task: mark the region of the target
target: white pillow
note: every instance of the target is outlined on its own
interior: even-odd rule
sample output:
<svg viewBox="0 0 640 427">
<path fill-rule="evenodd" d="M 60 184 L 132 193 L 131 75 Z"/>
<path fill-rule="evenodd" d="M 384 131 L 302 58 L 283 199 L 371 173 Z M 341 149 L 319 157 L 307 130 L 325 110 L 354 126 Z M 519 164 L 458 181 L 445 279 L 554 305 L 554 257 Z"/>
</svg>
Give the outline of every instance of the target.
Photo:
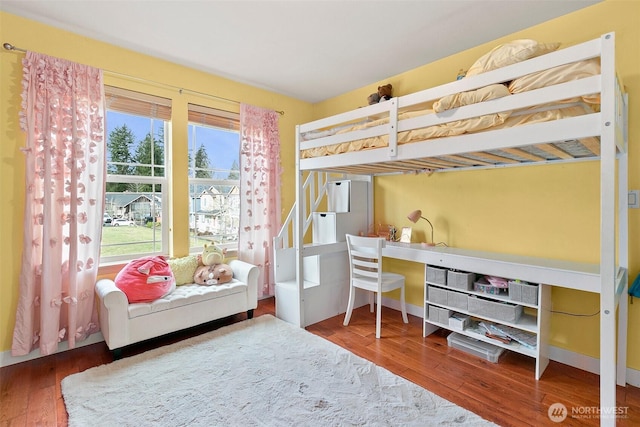
<svg viewBox="0 0 640 427">
<path fill-rule="evenodd" d="M 466 76 L 472 76 L 520 62 L 557 50 L 561 43 L 554 43 L 542 44 L 530 39 L 520 39 L 497 46 L 477 60 L 467 71 Z"/>
</svg>

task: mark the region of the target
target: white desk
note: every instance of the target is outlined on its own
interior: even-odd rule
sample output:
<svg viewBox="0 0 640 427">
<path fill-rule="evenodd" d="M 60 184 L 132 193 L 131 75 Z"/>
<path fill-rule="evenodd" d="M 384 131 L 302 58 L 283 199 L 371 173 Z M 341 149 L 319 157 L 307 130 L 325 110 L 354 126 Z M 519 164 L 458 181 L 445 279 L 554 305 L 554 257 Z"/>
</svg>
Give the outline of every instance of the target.
<svg viewBox="0 0 640 427">
<path fill-rule="evenodd" d="M 542 258 L 445 247 L 436 247 L 413 243 L 387 242 L 383 250 L 383 256 L 421 263 L 427 265 L 510 278 L 516 278 L 532 283 L 542 284 L 539 299 L 537 322 L 538 342 L 537 354 L 529 356 L 536 357 L 536 379 L 540 378 L 548 362 L 547 332 L 550 325 L 550 290 L 552 286 L 557 286 L 600 294 L 601 304 L 603 296 L 609 291 L 601 292 L 600 264 L 573 262 Z M 608 375 L 617 376 L 618 384 L 622 386 L 626 385 L 625 374 L 626 334 L 627 327 L 626 310 L 619 309 L 617 314 L 619 326 L 613 331 L 618 334 L 618 345 L 604 350 L 601 342 L 601 353 L 606 350 L 609 357 L 601 356 L 600 369 Z M 616 288 L 616 298 L 626 298 L 626 289 L 627 273 L 623 267 L 616 266 L 615 283 L 609 284 Z M 615 360 L 616 346 L 618 363 L 610 366 L 606 359 Z M 425 325 L 429 323 L 425 315 Z M 425 294 L 425 307 L 428 302 Z"/>
<path fill-rule="evenodd" d="M 564 261 L 533 257 L 437 246 L 428 246 L 416 243 L 387 242 L 383 250 L 383 256 L 448 268 L 453 268 L 488 275 L 516 278 L 534 283 L 542 283 L 590 292 L 600 293 L 599 265 L 595 264 Z"/>
<path fill-rule="evenodd" d="M 416 262 L 425 264 L 423 336 L 426 336 L 441 327 L 535 358 L 536 362 L 535 378 L 539 379 L 549 362 L 548 335 L 550 324 L 551 294 L 551 285 L 596 292 L 599 288 L 600 282 L 598 265 L 563 261 L 446 247 L 437 247 L 418 244 L 387 242 L 383 250 L 383 256 Z M 427 282 L 426 277 L 426 265 L 429 266 L 521 280 L 538 284 L 538 304 L 529 304 L 511 301 L 508 297 L 501 297 L 447 287 L 440 284 Z M 435 320 L 429 315 L 433 310 L 446 313 L 457 312 L 486 319 L 494 323 L 508 326 L 536 334 L 536 348 L 522 346 L 516 343 L 504 344 L 490 338 L 485 337 L 483 332 L 478 332 L 472 329 L 459 330 L 440 320 Z M 434 291 L 454 294 L 447 297 L 465 295 L 475 301 L 478 296 L 489 298 L 490 304 L 512 303 L 510 307 L 525 306 L 529 311 L 514 322 L 510 322 L 480 315 L 465 308 L 457 307 L 450 302 L 434 301 L 427 294 Z"/>
</svg>

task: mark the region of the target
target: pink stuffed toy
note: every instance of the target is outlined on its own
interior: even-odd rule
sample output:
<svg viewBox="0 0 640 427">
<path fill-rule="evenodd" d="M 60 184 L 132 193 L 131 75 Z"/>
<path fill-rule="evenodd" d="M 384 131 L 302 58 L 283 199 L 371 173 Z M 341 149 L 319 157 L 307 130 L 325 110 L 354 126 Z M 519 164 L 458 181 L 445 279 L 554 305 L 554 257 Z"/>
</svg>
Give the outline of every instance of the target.
<svg viewBox="0 0 640 427">
<path fill-rule="evenodd" d="M 128 299 L 129 303 L 149 302 L 160 298 L 168 294 L 174 290 L 176 286 L 175 279 L 167 261 L 162 256 L 149 256 L 130 261 L 117 275 L 114 281 L 117 287 L 123 291 Z"/>
</svg>

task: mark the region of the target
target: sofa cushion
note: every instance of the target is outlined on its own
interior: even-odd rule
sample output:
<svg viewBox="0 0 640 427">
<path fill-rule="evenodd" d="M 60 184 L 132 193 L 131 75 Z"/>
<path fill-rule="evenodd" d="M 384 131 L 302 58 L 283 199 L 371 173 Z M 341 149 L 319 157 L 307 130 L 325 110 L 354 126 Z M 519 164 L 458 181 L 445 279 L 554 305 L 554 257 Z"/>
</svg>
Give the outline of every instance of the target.
<svg viewBox="0 0 640 427">
<path fill-rule="evenodd" d="M 199 302 L 223 297 L 228 295 L 246 292 L 247 285 L 236 279 L 231 280 L 233 281 L 220 285 L 207 286 L 192 284 L 179 286 L 171 293 L 161 298 L 151 302 L 129 304 L 128 309 L 129 318 L 133 318 L 146 315 L 150 313 L 162 311 Z"/>
</svg>

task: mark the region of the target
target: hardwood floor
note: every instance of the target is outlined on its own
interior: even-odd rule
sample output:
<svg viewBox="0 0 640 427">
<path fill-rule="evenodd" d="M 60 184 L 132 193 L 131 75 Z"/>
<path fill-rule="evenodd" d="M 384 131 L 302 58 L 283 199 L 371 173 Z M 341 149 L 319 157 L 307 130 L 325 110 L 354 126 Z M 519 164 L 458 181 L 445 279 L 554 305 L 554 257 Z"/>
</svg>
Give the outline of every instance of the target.
<svg viewBox="0 0 640 427">
<path fill-rule="evenodd" d="M 382 339 L 375 339 L 375 318 L 366 307 L 354 310 L 349 327 L 342 326 L 343 314 L 307 327 L 308 331 L 331 341 L 425 388 L 502 426 L 598 426 L 601 419 L 592 413 L 599 407 L 599 377 L 593 374 L 552 361 L 539 382 L 534 379 L 534 362 L 532 358 L 505 351 L 496 364 L 448 347 L 445 332 L 437 332 L 426 338 L 422 337 L 422 319 L 409 315 L 409 324 L 402 324 L 400 313 L 391 309 L 383 309 Z M 61 380 L 68 375 L 113 361 L 112 354 L 103 342 L 0 369 L 0 426 L 63 426 L 67 424 L 67 415 L 60 387 Z M 129 347 L 123 350 L 124 358 L 136 354 L 245 319 L 246 315 L 242 314 L 178 333 Z M 616 421 L 619 426 L 640 426 L 640 389 L 628 386 L 617 388 L 618 407 L 627 412 Z M 548 407 L 555 403 L 562 403 L 568 408 L 569 417 L 560 423 L 553 423 L 547 415 Z M 261 301 L 254 315 L 275 314 L 275 304 L 273 298 Z M 574 411 L 580 412 L 580 418 L 571 418 Z"/>
</svg>

